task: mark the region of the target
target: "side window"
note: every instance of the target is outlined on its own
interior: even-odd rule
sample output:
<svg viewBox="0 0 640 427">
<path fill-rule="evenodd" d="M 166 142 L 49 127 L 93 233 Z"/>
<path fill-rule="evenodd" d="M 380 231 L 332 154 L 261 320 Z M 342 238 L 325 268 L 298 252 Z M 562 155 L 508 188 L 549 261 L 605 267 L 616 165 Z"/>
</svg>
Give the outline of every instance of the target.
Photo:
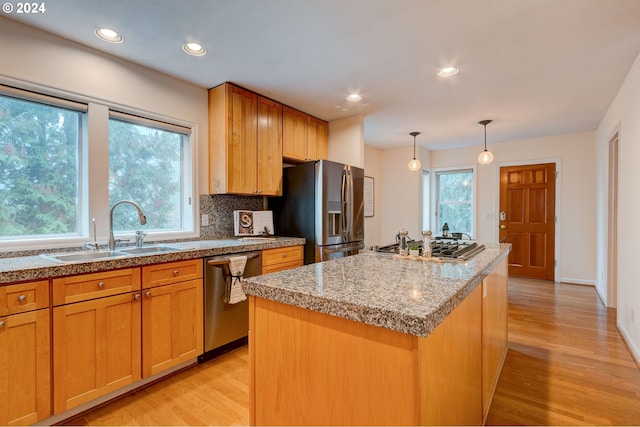
<svg viewBox="0 0 640 427">
<path fill-rule="evenodd" d="M 146 231 L 178 231 L 185 228 L 185 218 L 190 218 L 190 204 L 190 194 L 185 196 L 185 188 L 190 182 L 185 183 L 185 177 L 191 177 L 190 168 L 185 158 L 185 147 L 189 140 L 188 129 L 182 131 L 164 128 L 159 122 L 156 127 L 146 119 L 143 123 L 115 118 L 109 120 L 109 204 L 112 205 L 120 200 L 128 199 L 138 203 L 143 209 L 147 217 Z M 138 214 L 133 207 L 125 208 L 126 204 L 122 209 L 114 210 L 114 231 L 131 231 L 140 228 Z"/>
<path fill-rule="evenodd" d="M 431 217 L 430 212 L 431 212 L 430 207 L 431 200 L 430 199 L 430 178 L 429 171 L 423 170 L 422 174 L 422 230 L 430 230 L 431 226 L 430 221 Z M 437 233 L 433 233 L 434 237 Z"/>
<path fill-rule="evenodd" d="M 440 234 L 445 223 L 447 222 L 450 232 L 458 232 L 473 236 L 475 230 L 473 229 L 474 219 L 474 174 L 472 169 L 466 170 L 457 170 L 441 171 L 436 173 L 436 191 L 437 233 Z"/>
<path fill-rule="evenodd" d="M 80 233 L 81 200 L 80 175 L 80 152 L 84 112 L 56 105 L 9 96 L 0 95 L 0 240 L 29 240 L 76 235 Z"/>
</svg>

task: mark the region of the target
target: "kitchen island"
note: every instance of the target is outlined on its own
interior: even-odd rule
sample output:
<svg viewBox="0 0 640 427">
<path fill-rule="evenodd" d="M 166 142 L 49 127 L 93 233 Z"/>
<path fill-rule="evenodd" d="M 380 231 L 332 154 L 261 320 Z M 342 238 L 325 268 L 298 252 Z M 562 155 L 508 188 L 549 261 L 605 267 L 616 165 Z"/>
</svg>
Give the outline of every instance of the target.
<svg viewBox="0 0 640 427">
<path fill-rule="evenodd" d="M 486 417 L 492 396 L 507 349 L 507 256 L 511 245 L 486 244 L 487 249 L 466 262 L 398 259 L 388 255 L 366 253 L 278 273 L 246 279 L 243 286 L 250 299 L 250 420 L 253 425 L 437 425 L 449 424 L 480 425 Z"/>
</svg>

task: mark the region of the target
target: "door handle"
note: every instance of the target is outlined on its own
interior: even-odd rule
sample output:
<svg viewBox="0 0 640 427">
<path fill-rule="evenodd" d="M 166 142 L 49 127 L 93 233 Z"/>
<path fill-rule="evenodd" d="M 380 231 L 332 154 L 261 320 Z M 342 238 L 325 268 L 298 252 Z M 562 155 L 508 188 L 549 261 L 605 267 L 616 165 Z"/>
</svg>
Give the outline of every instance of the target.
<svg viewBox="0 0 640 427">
<path fill-rule="evenodd" d="M 502 224 L 504 225 L 500 225 L 500 229 L 506 229 L 506 225 Z"/>
</svg>

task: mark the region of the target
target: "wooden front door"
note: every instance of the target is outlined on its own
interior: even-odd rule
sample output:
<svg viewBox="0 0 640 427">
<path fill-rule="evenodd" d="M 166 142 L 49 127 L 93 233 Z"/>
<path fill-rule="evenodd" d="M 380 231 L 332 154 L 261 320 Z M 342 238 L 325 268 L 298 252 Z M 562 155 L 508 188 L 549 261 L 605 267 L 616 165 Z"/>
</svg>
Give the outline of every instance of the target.
<svg viewBox="0 0 640 427">
<path fill-rule="evenodd" d="M 555 163 L 500 167 L 500 194 L 499 235 L 500 239 L 512 244 L 512 250 L 509 256 L 509 275 L 549 280 L 554 280 L 555 260 Z"/>
</svg>

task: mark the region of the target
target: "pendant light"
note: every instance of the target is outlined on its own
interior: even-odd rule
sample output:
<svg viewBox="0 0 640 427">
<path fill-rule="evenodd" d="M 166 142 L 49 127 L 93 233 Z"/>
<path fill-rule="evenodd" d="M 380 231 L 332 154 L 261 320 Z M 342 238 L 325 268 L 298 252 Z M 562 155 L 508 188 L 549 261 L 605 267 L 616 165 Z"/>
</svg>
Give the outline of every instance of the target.
<svg viewBox="0 0 640 427">
<path fill-rule="evenodd" d="M 478 122 L 480 124 L 484 126 L 484 151 L 480 153 L 478 157 L 478 161 L 479 163 L 484 165 L 492 163 L 492 162 L 494 158 L 493 154 L 489 151 L 487 150 L 486 143 L 486 125 L 492 122 L 492 120 L 483 120 Z"/>
<path fill-rule="evenodd" d="M 408 169 L 412 171 L 416 171 L 420 170 L 421 166 L 421 162 L 417 159 L 415 154 L 416 150 L 416 136 L 420 134 L 420 132 L 411 132 L 410 135 L 413 136 L 414 140 L 414 153 L 413 158 L 408 164 Z"/>
</svg>

